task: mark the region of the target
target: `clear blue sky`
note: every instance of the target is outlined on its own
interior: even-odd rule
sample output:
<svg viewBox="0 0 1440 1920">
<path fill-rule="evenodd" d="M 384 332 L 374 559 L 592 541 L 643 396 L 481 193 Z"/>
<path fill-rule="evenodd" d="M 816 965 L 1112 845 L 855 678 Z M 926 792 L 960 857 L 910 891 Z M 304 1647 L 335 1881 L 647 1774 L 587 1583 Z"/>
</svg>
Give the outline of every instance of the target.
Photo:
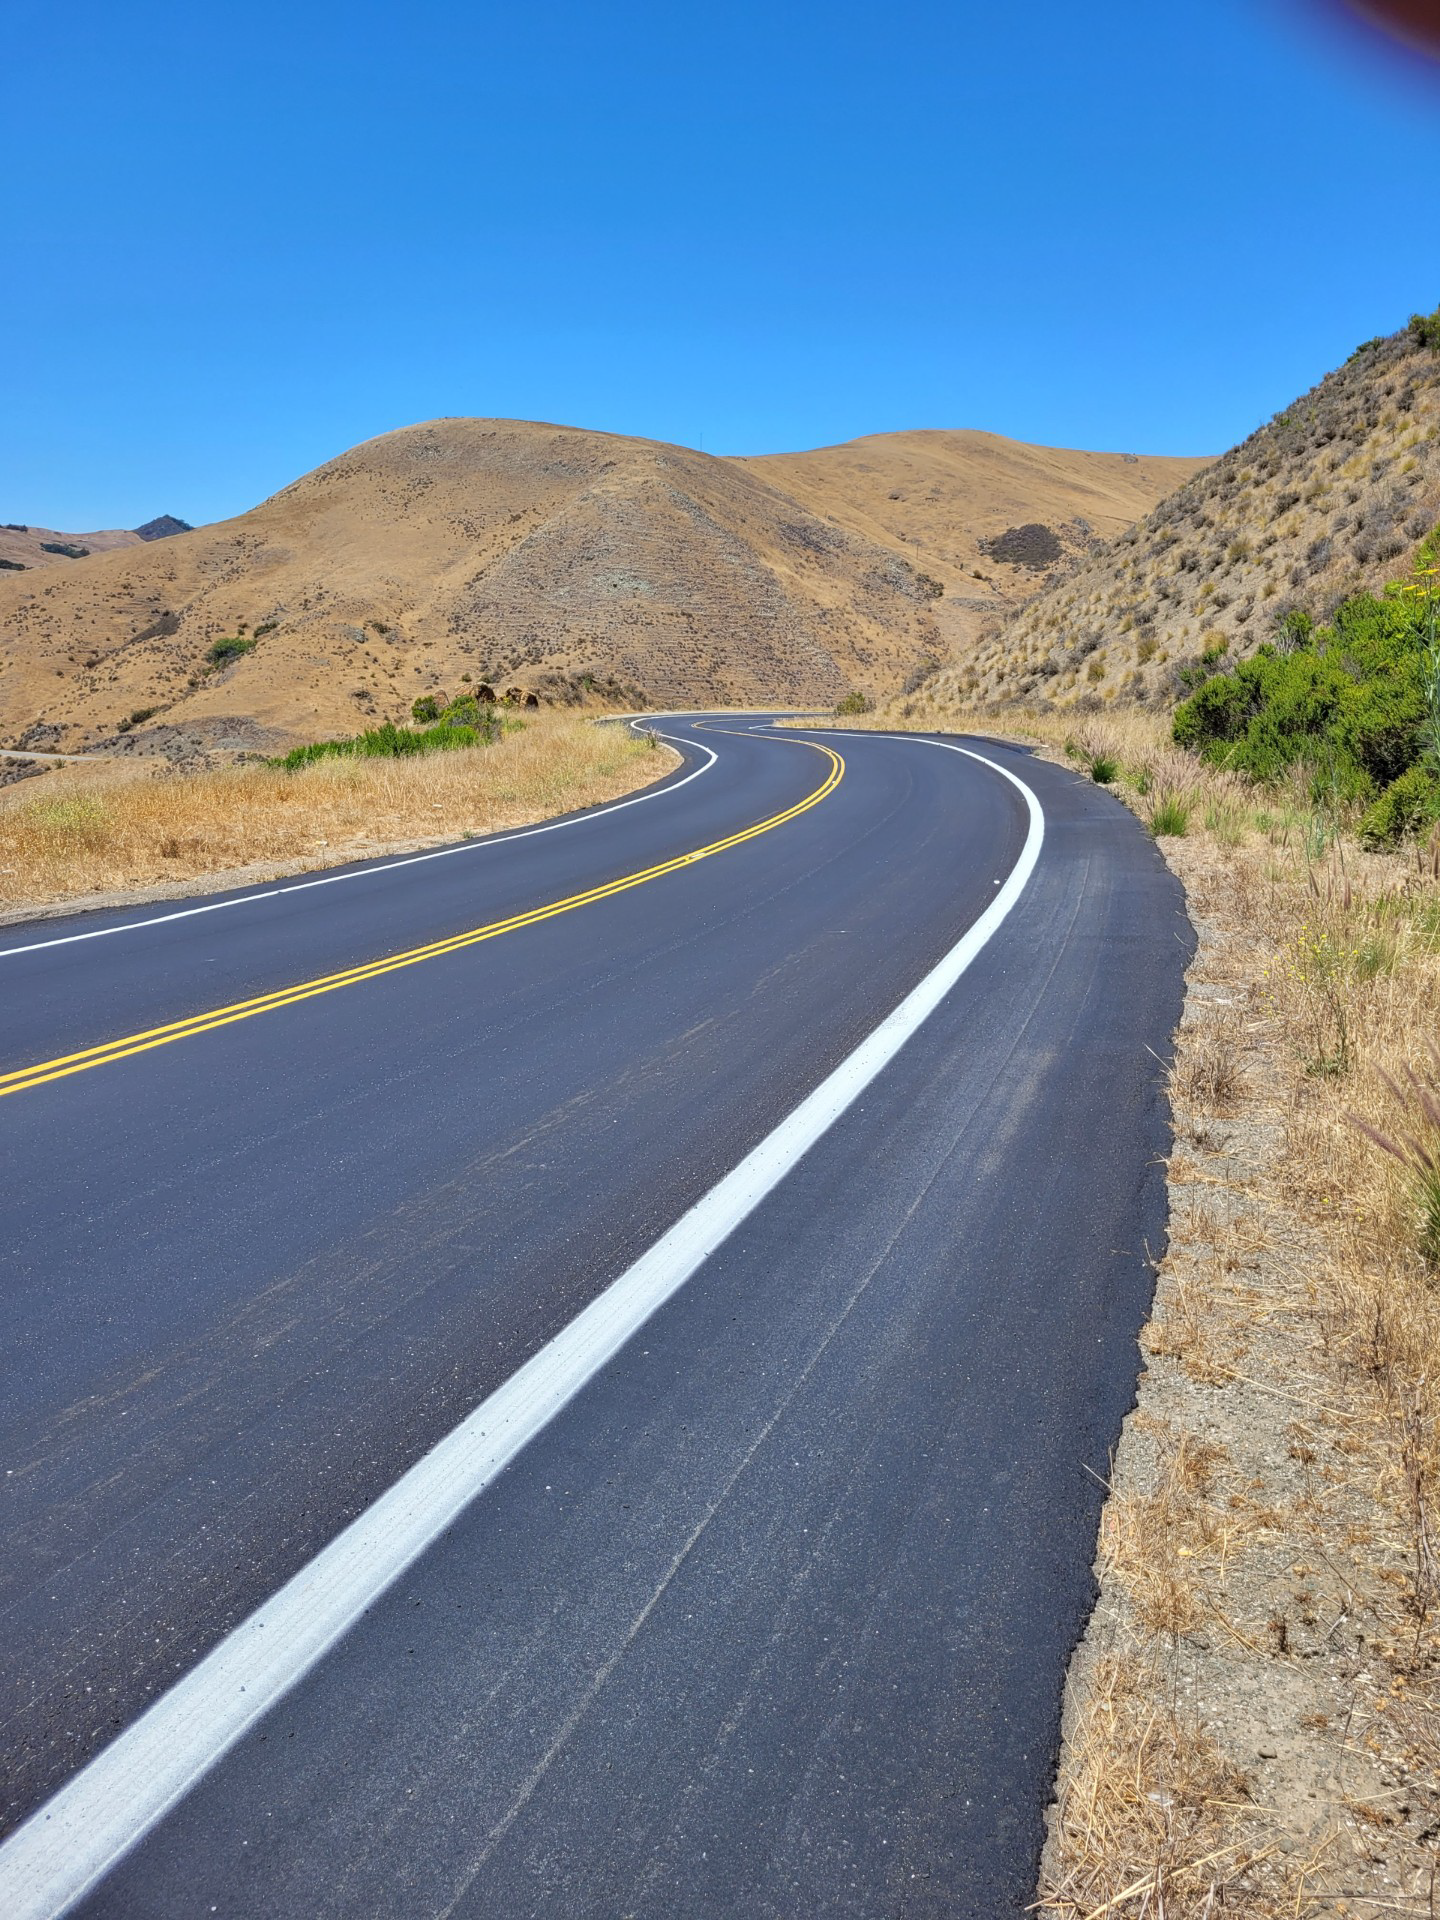
<svg viewBox="0 0 1440 1920">
<path fill-rule="evenodd" d="M 76 529 L 131 524 L 166 510 L 200 522 L 238 511 L 364 437 L 441 413 L 542 418 L 744 453 L 788 449 L 914 426 L 977 426 L 1052 444 L 1185 453 L 1221 451 L 1371 336 L 1440 301 L 1440 271 L 1428 216 L 1440 170 L 1440 91 L 1362 43 L 1319 27 L 1302 0 L 1036 1 L 1023 4 L 669 4 L 332 0 L 78 0 L 59 14 L 40 0 L 11 0 L 5 39 L 3 298 L 0 302 L 0 517 Z"/>
</svg>

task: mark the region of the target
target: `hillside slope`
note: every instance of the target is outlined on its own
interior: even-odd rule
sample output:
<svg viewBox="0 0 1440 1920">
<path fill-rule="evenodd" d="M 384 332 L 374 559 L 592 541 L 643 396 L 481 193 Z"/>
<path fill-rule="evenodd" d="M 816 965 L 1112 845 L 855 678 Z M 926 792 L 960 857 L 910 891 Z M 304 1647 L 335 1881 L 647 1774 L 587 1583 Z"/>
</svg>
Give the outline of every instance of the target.
<svg viewBox="0 0 1440 1920">
<path fill-rule="evenodd" d="M 1117 699 L 1171 705 L 1182 690 L 1180 674 L 1205 652 L 1242 658 L 1273 637 L 1297 608 L 1321 622 L 1351 594 L 1383 585 L 1440 519 L 1440 355 L 1409 329 L 1359 348 L 1347 363 L 1155 508 L 1144 520 L 1003 623 L 991 623 L 969 661 L 959 663 L 933 692 L 966 701 L 1043 700 L 1089 708 Z"/>
<path fill-rule="evenodd" d="M 387 434 L 329 462 L 237 519 L 66 564 L 43 577 L 0 574 L 0 744 L 71 750 L 114 745 L 176 757 L 282 745 L 406 717 L 417 694 L 482 682 L 566 701 L 602 694 L 634 704 L 832 704 L 851 688 L 882 696 L 947 652 L 940 616 L 953 623 L 961 595 L 936 596 L 936 584 L 956 584 L 988 527 L 1090 509 L 1090 528 L 1109 528 L 1154 502 L 1172 464 L 1021 448 L 985 435 L 900 435 L 778 460 L 725 460 L 659 443 L 526 422 L 448 419 Z M 1032 574 L 1009 567 L 1001 596 Z"/>
<path fill-rule="evenodd" d="M 0 572 L 73 565 L 76 560 L 93 554 L 153 541 L 191 530 L 189 523 L 167 514 L 147 522 L 136 530 L 112 529 L 81 533 L 64 532 L 30 525 L 0 522 Z"/>
<path fill-rule="evenodd" d="M 92 557 L 46 579 L 0 578 L 0 704 L 20 745 L 78 747 L 111 739 L 131 713 L 153 709 L 132 739 L 170 748 L 265 746 L 406 716 L 417 693 L 471 679 L 565 695 L 591 676 L 636 701 L 833 701 L 857 680 L 891 684 L 935 643 L 926 590 L 895 552 L 824 522 L 740 467 L 665 445 L 529 423 L 445 420 L 384 435 L 319 468 L 245 515 L 161 542 Z M 212 671 L 208 652 L 219 638 L 254 639 L 253 650 Z"/>
<path fill-rule="evenodd" d="M 119 529 L 77 533 L 30 526 L 0 524 L 0 571 L 43 569 L 73 565 L 76 559 L 90 554 L 143 544 L 140 533 Z M 57 548 L 85 549 L 85 554 L 57 552 Z"/>
<path fill-rule="evenodd" d="M 934 611 L 944 654 L 962 658 L 980 630 L 1014 610 L 1131 524 L 1207 465 L 1206 459 L 1093 452 L 1030 445 L 980 431 L 918 430 L 867 436 L 834 447 L 748 459 L 740 463 L 827 518 L 862 536 L 897 548 L 945 587 Z"/>
</svg>

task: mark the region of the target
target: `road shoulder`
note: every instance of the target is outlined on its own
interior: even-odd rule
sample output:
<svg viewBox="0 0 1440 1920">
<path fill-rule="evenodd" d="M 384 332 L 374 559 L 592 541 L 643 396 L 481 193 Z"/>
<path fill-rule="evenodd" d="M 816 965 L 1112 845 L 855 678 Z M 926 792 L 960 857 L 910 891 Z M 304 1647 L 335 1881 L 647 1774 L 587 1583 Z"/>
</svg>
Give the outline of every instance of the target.
<svg viewBox="0 0 1440 1920">
<path fill-rule="evenodd" d="M 1436 1633 L 1425 1556 L 1428 1454 L 1422 1397 L 1408 1399 L 1398 1356 L 1365 1351 L 1367 1336 L 1343 1270 L 1356 1254 L 1345 1213 L 1368 1212 L 1335 1176 L 1333 1139 L 1344 1095 L 1297 1057 L 1294 1025 L 1310 981 L 1254 892 L 1262 862 L 1196 839 L 1163 841 L 1198 932 L 1172 1080 L 1176 1135 L 1168 1172 L 1172 1227 L 1146 1332 L 1138 1399 L 1116 1455 L 1095 1564 L 1101 1597 L 1068 1674 L 1060 1770 L 1039 1888 L 1041 1909 L 1068 1917 L 1116 1914 L 1378 1915 L 1434 1911 L 1437 1819 Z"/>
</svg>

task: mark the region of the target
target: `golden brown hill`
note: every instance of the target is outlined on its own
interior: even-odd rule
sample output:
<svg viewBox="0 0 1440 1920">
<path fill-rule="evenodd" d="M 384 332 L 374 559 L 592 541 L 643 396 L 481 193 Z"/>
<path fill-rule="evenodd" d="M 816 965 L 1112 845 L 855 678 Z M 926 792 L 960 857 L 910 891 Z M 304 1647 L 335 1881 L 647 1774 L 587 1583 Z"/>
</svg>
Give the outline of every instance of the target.
<svg viewBox="0 0 1440 1920">
<path fill-rule="evenodd" d="M 822 520 L 742 467 L 673 446 L 532 423 L 445 419 L 372 440 L 309 474 L 246 515 L 160 542 L 75 562 L 62 576 L 0 578 L 0 700 L 13 744 L 73 748 L 110 740 L 138 712 L 136 742 L 183 753 L 194 748 L 268 746 L 407 717 L 418 693 L 483 682 L 566 697 L 592 680 L 626 699 L 651 702 L 832 702 L 853 684 L 892 685 L 936 644 L 927 591 L 896 552 Z M 256 644 L 229 665 L 211 665 L 213 644 L 236 635 Z"/>
<path fill-rule="evenodd" d="M 1023 699 L 1092 709 L 1116 698 L 1169 706 L 1184 691 L 1178 675 L 1208 649 L 1240 658 L 1273 637 L 1294 608 L 1322 621 L 1343 598 L 1402 574 L 1413 549 L 1440 521 L 1440 355 L 1409 330 L 1359 348 L 1347 363 L 1177 492 L 1100 554 L 983 637 L 971 661 L 959 663 L 928 691 L 955 704 Z"/>
<path fill-rule="evenodd" d="M 144 544 L 140 533 L 125 530 L 106 530 L 84 533 L 71 533 L 36 527 L 0 524 L 0 571 L 63 567 L 89 554 Z"/>
<path fill-rule="evenodd" d="M 742 463 L 834 523 L 906 554 L 946 589 L 935 610 L 944 653 L 962 660 L 978 632 L 1013 610 L 1125 529 L 1208 464 L 1205 459 L 1081 451 L 1033 445 L 978 431 L 919 430 L 867 436 L 835 447 L 751 459 Z"/>
<path fill-rule="evenodd" d="M 272 747 L 407 717 L 416 695 L 486 682 L 564 700 L 600 695 L 637 704 L 831 704 L 850 688 L 884 695 L 947 651 L 937 619 L 965 613 L 935 589 L 959 580 L 981 537 L 1043 516 L 1107 531 L 1153 502 L 1174 464 L 1016 447 L 987 435 L 903 434 L 776 460 L 721 460 L 675 446 L 534 423 L 451 419 L 386 434 L 328 463 L 237 519 L 69 564 L 44 576 L 0 575 L 0 744 L 71 750 L 116 743 L 184 758 L 200 752 Z M 1013 594 L 1029 570 L 996 562 L 975 593 Z M 212 649 L 226 638 L 248 643 L 217 662 Z"/>
</svg>

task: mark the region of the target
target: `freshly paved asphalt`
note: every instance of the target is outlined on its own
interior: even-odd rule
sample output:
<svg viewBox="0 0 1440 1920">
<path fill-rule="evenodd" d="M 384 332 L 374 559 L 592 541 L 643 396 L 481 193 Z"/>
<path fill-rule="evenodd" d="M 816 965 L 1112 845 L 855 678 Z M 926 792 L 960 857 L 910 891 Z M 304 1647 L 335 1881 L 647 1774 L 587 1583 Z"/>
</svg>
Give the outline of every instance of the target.
<svg viewBox="0 0 1440 1920">
<path fill-rule="evenodd" d="M 993 744 L 1042 801 L 1046 844 L 1023 899 L 937 1014 L 750 1219 L 339 1646 L 83 1904 L 86 1915 L 1017 1916 L 1031 1899 L 1066 1662 L 1090 1604 L 1100 1479 L 1135 1387 L 1137 1339 L 1164 1230 L 1164 1067 L 1191 939 L 1179 891 L 1133 817 L 1092 784 Z M 848 735 L 835 791 L 787 825 L 631 891 L 423 964 L 0 1099 L 6 1245 L 0 1668 L 6 1828 L 14 1826 L 637 1257 L 866 1035 L 985 909 L 1025 839 L 1021 798 L 993 771 L 918 740 Z M 130 932 L 0 957 L 0 1073 L 453 934 L 703 846 L 804 798 L 828 771 L 815 748 L 729 721 L 665 724 L 720 754 L 713 769 L 649 802 L 533 837 Z M 10 950 L 137 917 L 135 913 L 0 932 Z"/>
</svg>

